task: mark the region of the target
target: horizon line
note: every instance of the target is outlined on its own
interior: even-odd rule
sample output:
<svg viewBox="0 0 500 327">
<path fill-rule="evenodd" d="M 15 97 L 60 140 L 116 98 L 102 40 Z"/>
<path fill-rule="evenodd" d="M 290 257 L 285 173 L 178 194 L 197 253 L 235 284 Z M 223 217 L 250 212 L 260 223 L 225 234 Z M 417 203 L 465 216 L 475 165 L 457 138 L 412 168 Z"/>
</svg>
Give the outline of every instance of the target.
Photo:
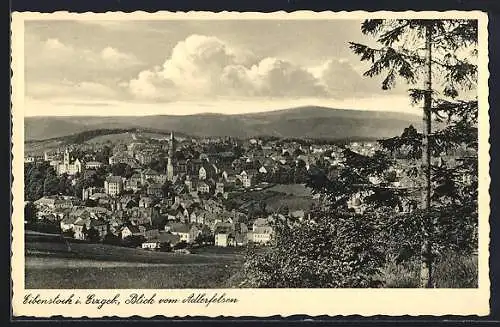
<svg viewBox="0 0 500 327">
<path fill-rule="evenodd" d="M 311 109 L 343 111 L 358 111 L 362 112 L 385 113 L 398 114 L 405 115 L 418 116 L 421 114 L 416 110 L 416 112 L 391 110 L 378 110 L 362 108 L 358 109 L 354 108 L 339 108 L 314 105 L 304 105 L 302 106 L 290 107 L 286 108 L 266 110 L 234 113 L 223 113 L 210 111 L 195 113 L 180 114 L 167 113 L 169 114 L 157 113 L 149 113 L 145 112 L 136 114 L 133 112 L 129 114 L 109 114 L 101 115 L 80 113 L 72 114 L 67 113 L 61 114 L 56 113 L 39 115 L 25 115 L 24 118 L 39 118 L 58 117 L 62 118 L 73 117 L 140 117 L 148 116 L 152 117 L 157 116 L 183 117 L 208 115 L 215 116 L 232 116 L 255 115 L 277 112 L 290 111 L 302 109 Z"/>
</svg>

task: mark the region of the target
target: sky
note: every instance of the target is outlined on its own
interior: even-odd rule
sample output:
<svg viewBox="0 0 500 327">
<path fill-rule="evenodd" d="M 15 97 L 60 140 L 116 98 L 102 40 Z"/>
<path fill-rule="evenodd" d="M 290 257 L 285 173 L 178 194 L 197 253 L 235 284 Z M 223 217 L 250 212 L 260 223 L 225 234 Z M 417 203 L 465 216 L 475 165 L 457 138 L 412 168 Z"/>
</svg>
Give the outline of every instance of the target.
<svg viewBox="0 0 500 327">
<path fill-rule="evenodd" d="M 369 78 L 362 75 L 368 68 L 348 47 L 348 42 L 369 43 L 373 41 L 360 32 L 361 21 L 348 20 L 224 20 L 86 21 L 82 20 L 45 21 L 25 21 L 25 116 L 56 115 L 132 115 L 217 113 L 234 114 L 274 110 L 300 106 L 315 105 L 335 108 L 396 111 L 418 113 L 418 109 L 411 107 L 406 92 L 408 87 L 401 81 L 394 90 L 382 91 L 379 78 Z"/>
</svg>

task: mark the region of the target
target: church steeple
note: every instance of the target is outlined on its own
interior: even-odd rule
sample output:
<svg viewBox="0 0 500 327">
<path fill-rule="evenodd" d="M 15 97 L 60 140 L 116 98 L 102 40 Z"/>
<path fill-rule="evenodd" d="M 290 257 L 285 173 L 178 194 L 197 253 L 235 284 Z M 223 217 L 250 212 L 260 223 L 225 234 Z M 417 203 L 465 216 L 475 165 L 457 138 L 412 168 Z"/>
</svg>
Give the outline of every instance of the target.
<svg viewBox="0 0 500 327">
<path fill-rule="evenodd" d="M 70 155 L 68 149 L 65 149 L 64 156 L 64 164 L 69 164 L 70 162 Z"/>
<path fill-rule="evenodd" d="M 170 144 L 168 153 L 167 172 L 167 180 L 172 181 L 175 174 L 174 168 L 174 164 L 175 144 L 175 140 L 174 133 L 175 132 L 171 131 L 170 138 Z"/>
<path fill-rule="evenodd" d="M 175 152 L 175 140 L 174 133 L 175 132 L 171 131 L 170 138 L 169 156 L 169 157 L 173 157 L 173 156 Z"/>
</svg>

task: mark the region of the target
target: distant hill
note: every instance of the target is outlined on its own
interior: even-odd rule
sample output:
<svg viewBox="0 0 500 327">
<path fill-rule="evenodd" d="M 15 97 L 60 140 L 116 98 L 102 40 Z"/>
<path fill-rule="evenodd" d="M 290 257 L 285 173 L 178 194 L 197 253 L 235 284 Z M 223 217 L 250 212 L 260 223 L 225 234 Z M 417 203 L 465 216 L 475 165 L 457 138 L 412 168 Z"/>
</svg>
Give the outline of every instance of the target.
<svg viewBox="0 0 500 327">
<path fill-rule="evenodd" d="M 300 137 L 342 139 L 347 138 L 380 138 L 398 135 L 410 124 L 420 126 L 420 116 L 400 113 L 337 109 L 320 107 L 301 107 L 268 112 L 234 115 L 212 114 L 202 114 L 179 116 L 160 115 L 133 117 L 128 116 L 112 117 L 84 117 L 80 116 L 52 117 L 25 117 L 25 140 L 40 140 L 71 135 L 77 133 L 99 129 L 129 129 L 133 128 L 146 129 L 168 132 L 173 131 L 195 136 L 230 136 L 235 137 L 270 136 L 300 138 Z"/>
</svg>

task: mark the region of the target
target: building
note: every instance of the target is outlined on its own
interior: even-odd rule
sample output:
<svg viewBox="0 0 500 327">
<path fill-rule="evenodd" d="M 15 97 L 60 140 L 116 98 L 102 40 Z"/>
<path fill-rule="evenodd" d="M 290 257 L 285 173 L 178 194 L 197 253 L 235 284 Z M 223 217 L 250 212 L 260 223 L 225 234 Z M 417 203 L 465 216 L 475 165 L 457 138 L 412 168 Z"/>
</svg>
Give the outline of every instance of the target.
<svg viewBox="0 0 500 327">
<path fill-rule="evenodd" d="M 163 190 L 163 186 L 160 184 L 154 183 L 156 184 L 152 184 L 147 187 L 147 195 L 159 198 L 163 198 L 164 195 Z"/>
<path fill-rule="evenodd" d="M 24 159 L 24 163 L 31 163 L 35 162 L 35 157 L 31 156 L 26 156 Z"/>
<path fill-rule="evenodd" d="M 143 185 L 149 183 L 158 183 L 163 184 L 167 180 L 167 176 L 165 174 L 161 174 L 156 171 L 152 169 L 148 168 L 141 172 L 141 182 Z"/>
<path fill-rule="evenodd" d="M 234 234 L 234 227 L 232 224 L 224 223 L 220 223 L 215 226 L 214 233 L 214 242 L 215 246 L 223 247 L 234 246 L 236 245 Z"/>
<path fill-rule="evenodd" d="M 205 164 L 203 166 L 199 168 L 198 175 L 199 179 L 202 180 L 209 179 L 215 177 L 215 176 L 217 172 L 215 165 Z"/>
<path fill-rule="evenodd" d="M 168 153 L 167 167 L 167 180 L 172 181 L 176 173 L 175 168 L 175 164 L 174 160 L 175 150 L 176 145 L 175 142 L 174 133 L 172 130 L 170 137 L 170 145 Z"/>
<path fill-rule="evenodd" d="M 121 238 L 124 239 L 131 236 L 144 236 L 144 233 L 140 230 L 138 226 L 130 225 L 129 226 L 125 226 L 121 231 Z"/>
<path fill-rule="evenodd" d="M 270 225 L 268 220 L 263 218 L 259 218 L 254 221 L 252 228 L 252 241 L 255 243 L 262 244 L 266 244 L 270 242 L 272 237 L 273 232 L 273 228 Z"/>
<path fill-rule="evenodd" d="M 248 188 L 252 186 L 252 178 L 253 176 L 245 171 L 242 171 L 240 174 L 240 179 L 242 183 L 243 187 Z"/>
<path fill-rule="evenodd" d="M 215 194 L 224 194 L 224 182 L 220 181 L 216 183 L 215 190 Z"/>
<path fill-rule="evenodd" d="M 203 182 L 199 182 L 201 183 L 198 183 L 197 190 L 200 193 L 209 193 L 210 191 L 210 187 L 207 183 Z"/>
<path fill-rule="evenodd" d="M 139 207 L 147 208 L 151 207 L 153 203 L 153 199 L 150 197 L 141 197 L 141 199 L 139 201 Z"/>
<path fill-rule="evenodd" d="M 142 186 L 143 179 L 141 175 L 142 174 L 135 173 L 137 174 L 133 174 L 127 181 L 126 179 L 124 187 L 126 190 L 138 191 Z"/>
<path fill-rule="evenodd" d="M 100 241 L 106 236 L 108 228 L 108 224 L 104 220 L 96 219 L 86 218 L 84 219 L 77 219 L 72 225 L 74 233 L 74 238 L 77 239 L 83 240 L 87 239 L 90 228 L 97 232 L 97 237 Z"/>
<path fill-rule="evenodd" d="M 235 246 L 236 243 L 233 234 L 227 231 L 220 231 L 215 234 L 215 246 L 224 247 Z"/>
<path fill-rule="evenodd" d="M 97 169 L 103 166 L 103 163 L 95 161 L 90 161 L 85 163 L 85 169 Z"/>
<path fill-rule="evenodd" d="M 71 160 L 70 155 L 68 150 L 66 148 L 64 155 L 63 162 L 58 162 L 56 166 L 55 166 L 57 174 L 59 175 L 66 174 L 71 176 L 82 172 L 82 165 L 79 159 L 73 160 Z"/>
<path fill-rule="evenodd" d="M 179 235 L 179 241 L 181 242 L 183 241 L 187 243 L 193 243 L 198 237 L 202 232 L 202 229 L 198 228 L 195 224 L 190 225 L 185 223 L 179 223 L 176 222 L 172 223 L 167 223 L 164 229 L 174 235 Z"/>
<path fill-rule="evenodd" d="M 105 193 L 112 196 L 116 196 L 123 192 L 123 181 L 122 177 L 118 176 L 108 176 L 105 181 L 104 183 Z"/>
</svg>

